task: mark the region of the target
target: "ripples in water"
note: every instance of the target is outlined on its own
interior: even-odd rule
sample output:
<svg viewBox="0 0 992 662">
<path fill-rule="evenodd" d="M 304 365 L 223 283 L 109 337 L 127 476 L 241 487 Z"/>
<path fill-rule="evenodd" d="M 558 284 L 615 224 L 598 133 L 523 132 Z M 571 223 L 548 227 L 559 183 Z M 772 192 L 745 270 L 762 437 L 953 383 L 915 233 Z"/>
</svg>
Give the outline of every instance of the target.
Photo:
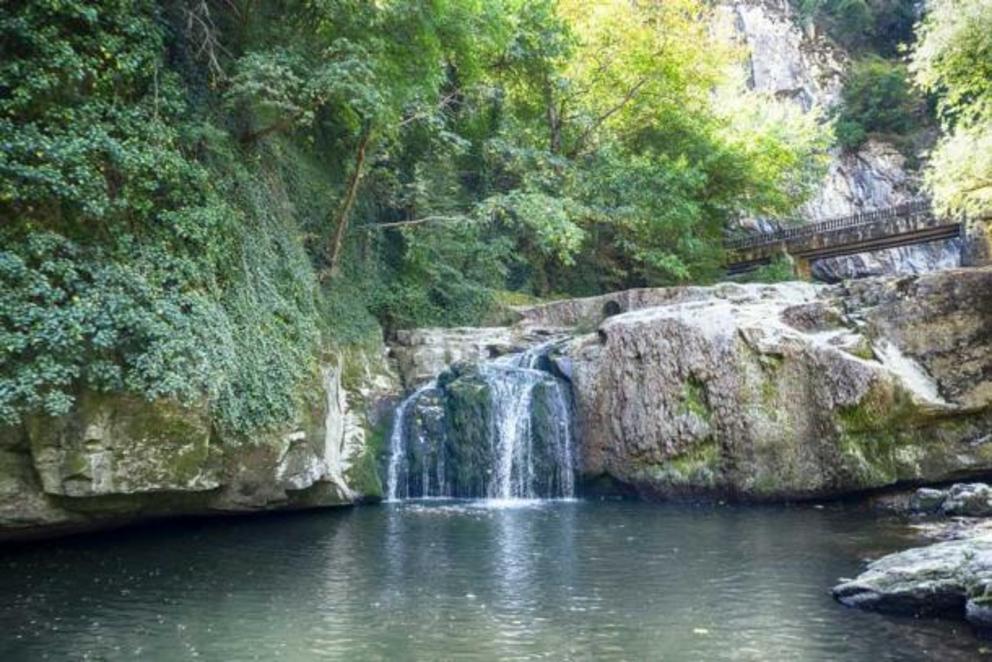
<svg viewBox="0 0 992 662">
<path fill-rule="evenodd" d="M 867 515 L 843 509 L 700 507 L 566 501 L 488 502 L 423 500 L 383 506 L 286 516 L 166 524 L 0 552 L 0 656 L 1 660 L 104 659 L 411 659 L 914 660 L 966 660 L 983 653 L 982 645 L 963 623 L 890 617 L 846 609 L 833 602 L 827 590 L 839 577 L 855 575 L 864 559 L 908 545 L 906 534 Z"/>
</svg>

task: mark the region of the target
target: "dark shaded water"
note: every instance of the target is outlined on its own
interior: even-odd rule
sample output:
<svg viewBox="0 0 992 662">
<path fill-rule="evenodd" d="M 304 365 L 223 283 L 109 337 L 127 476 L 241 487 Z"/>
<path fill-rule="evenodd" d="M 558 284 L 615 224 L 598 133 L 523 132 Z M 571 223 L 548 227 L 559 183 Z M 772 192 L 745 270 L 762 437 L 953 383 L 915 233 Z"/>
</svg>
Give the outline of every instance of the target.
<svg viewBox="0 0 992 662">
<path fill-rule="evenodd" d="M 701 508 L 630 503 L 548 502 L 520 507 L 496 508 L 464 503 L 411 503 L 279 517 L 199 521 L 132 530 L 0 552 L 0 660 L 136 658 L 162 660 L 455 659 L 866 660 L 971 660 L 983 654 L 985 645 L 962 623 L 881 616 L 842 608 L 826 592 L 838 577 L 855 575 L 864 556 L 876 556 L 909 543 L 895 529 L 867 515 L 836 508 Z"/>
</svg>

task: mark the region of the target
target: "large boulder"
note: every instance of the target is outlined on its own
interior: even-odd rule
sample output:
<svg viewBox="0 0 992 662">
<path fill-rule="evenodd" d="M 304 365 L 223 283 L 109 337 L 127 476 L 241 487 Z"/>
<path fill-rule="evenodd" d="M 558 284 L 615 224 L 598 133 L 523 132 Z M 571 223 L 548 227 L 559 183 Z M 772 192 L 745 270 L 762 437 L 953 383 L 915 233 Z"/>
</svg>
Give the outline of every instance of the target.
<svg viewBox="0 0 992 662">
<path fill-rule="evenodd" d="M 604 475 L 633 487 L 643 496 L 697 495 L 773 499 L 840 495 L 907 482 L 936 482 L 992 471 L 992 444 L 987 443 L 992 425 L 992 336 L 987 332 L 992 315 L 992 269 L 948 271 L 915 278 L 866 281 L 834 288 L 798 283 L 774 285 L 720 285 L 684 298 L 671 296 L 671 302 L 607 318 L 594 333 L 573 340 L 569 352 L 584 474 L 590 478 Z"/>
<path fill-rule="evenodd" d="M 376 445 L 381 436 L 372 433 L 377 421 L 374 403 L 387 397 L 394 387 L 382 363 L 360 354 L 340 354 L 314 374 L 296 417 L 281 429 L 257 431 L 249 435 L 237 435 L 217 428 L 204 407 L 189 406 L 168 399 L 148 400 L 129 394 L 78 393 L 72 411 L 61 417 L 32 417 L 19 426 L 0 429 L 0 540 L 33 537 L 100 527 L 152 517 L 340 505 L 381 496 Z"/>
</svg>

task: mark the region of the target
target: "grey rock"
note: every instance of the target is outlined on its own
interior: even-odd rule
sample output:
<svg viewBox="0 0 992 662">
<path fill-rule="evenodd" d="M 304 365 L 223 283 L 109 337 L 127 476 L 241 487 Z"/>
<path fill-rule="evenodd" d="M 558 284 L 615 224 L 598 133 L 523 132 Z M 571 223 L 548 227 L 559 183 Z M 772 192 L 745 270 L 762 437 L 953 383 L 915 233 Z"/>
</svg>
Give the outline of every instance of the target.
<svg viewBox="0 0 992 662">
<path fill-rule="evenodd" d="M 844 582 L 833 588 L 833 596 L 847 606 L 895 613 L 925 615 L 948 615 L 973 618 L 978 626 L 987 622 L 988 610 L 985 594 L 986 588 L 992 581 L 992 538 L 981 537 L 970 539 L 938 543 L 889 555 L 869 564 L 864 572 L 852 581 Z"/>
<path fill-rule="evenodd" d="M 982 483 L 970 483 L 968 484 L 955 484 L 947 492 L 940 506 L 940 513 L 949 516 L 986 517 L 992 514 L 992 487 Z"/>
<path fill-rule="evenodd" d="M 747 48 L 747 81 L 752 89 L 790 100 L 807 112 L 816 107 L 832 107 L 839 98 L 847 56 L 828 40 L 816 35 L 815 31 L 805 32 L 798 23 L 787 0 L 733 0 L 720 4 L 718 19 L 731 25 L 739 42 Z"/>
<path fill-rule="evenodd" d="M 125 394 L 79 393 L 72 411 L 61 417 L 34 417 L 21 427 L 0 429 L 0 540 L 52 535 L 152 517 L 219 512 L 342 505 L 381 495 L 369 442 L 372 422 L 367 412 L 375 410 L 376 401 L 399 390 L 381 356 L 341 354 L 314 379 L 312 396 L 283 430 L 259 431 L 247 438 L 228 436 L 216 430 L 204 407 L 188 407 L 166 399 L 151 401 Z M 342 385 L 341 377 L 347 359 L 361 376 L 348 390 Z"/>
<path fill-rule="evenodd" d="M 834 283 L 849 279 L 889 275 L 914 275 L 961 267 L 963 240 L 956 238 L 857 254 L 850 256 L 829 258 L 813 261 L 812 266 L 812 276 L 821 282 Z"/>
<path fill-rule="evenodd" d="M 725 286 L 668 295 L 668 302 L 605 319 L 594 334 L 583 335 L 568 345 L 584 473 L 590 476 L 607 475 L 651 498 L 686 494 L 761 499 L 775 499 L 834 495 L 910 482 L 938 482 L 964 473 L 992 469 L 992 455 L 986 446 L 970 443 L 992 426 L 992 338 L 983 330 L 992 316 L 992 269 L 943 272 L 909 279 L 883 279 L 835 288 L 793 283 L 770 286 Z"/>
<path fill-rule="evenodd" d="M 914 494 L 910 502 L 910 508 L 912 512 L 923 514 L 936 514 L 939 510 L 947 495 L 947 491 L 931 488 L 920 488 Z"/>
<path fill-rule="evenodd" d="M 891 613 L 964 618 L 975 627 L 984 629 L 992 627 L 992 537 L 987 528 L 981 528 L 968 537 L 911 549 L 888 555 L 869 564 L 864 572 L 853 580 L 843 582 L 832 589 L 835 599 L 848 606 Z"/>
</svg>

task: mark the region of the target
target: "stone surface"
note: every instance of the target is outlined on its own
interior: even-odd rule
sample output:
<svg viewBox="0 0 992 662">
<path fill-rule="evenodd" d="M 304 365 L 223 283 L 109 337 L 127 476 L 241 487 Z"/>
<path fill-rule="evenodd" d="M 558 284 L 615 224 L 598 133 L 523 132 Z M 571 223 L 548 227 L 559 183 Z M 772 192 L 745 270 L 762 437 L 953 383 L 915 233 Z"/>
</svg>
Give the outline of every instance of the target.
<svg viewBox="0 0 992 662">
<path fill-rule="evenodd" d="M 906 170 L 905 157 L 892 145 L 870 138 L 857 152 L 844 152 L 838 149 L 831 151 L 832 158 L 821 186 L 811 199 L 801 210 L 801 215 L 813 221 L 892 207 L 911 201 L 918 196 L 919 181 Z"/>
<path fill-rule="evenodd" d="M 561 323 L 549 318 L 545 320 L 535 317 L 515 326 L 502 327 L 424 328 L 398 331 L 390 352 L 404 386 L 409 392 L 429 381 L 453 365 L 460 362 L 477 362 L 519 351 L 561 335 L 564 329 L 558 327 L 572 325 L 571 320 Z M 526 306 L 519 310 L 530 310 Z"/>
<path fill-rule="evenodd" d="M 943 615 L 963 617 L 979 627 L 987 627 L 991 624 L 989 607 L 992 601 L 992 536 L 985 534 L 972 538 L 938 543 L 889 555 L 869 564 L 864 572 L 853 580 L 844 582 L 833 588 L 833 596 L 847 606 L 902 614 L 925 615 Z"/>
<path fill-rule="evenodd" d="M 963 242 L 959 239 L 948 239 L 910 246 L 904 246 L 837 258 L 830 258 L 812 261 L 812 276 L 817 280 L 828 283 L 836 283 L 844 280 L 887 275 L 916 275 L 933 271 L 962 267 L 962 250 Z"/>
<path fill-rule="evenodd" d="M 746 47 L 748 54 L 746 62 L 749 88 L 792 101 L 806 111 L 819 107 L 832 107 L 839 99 L 847 56 L 826 39 L 815 34 L 811 28 L 805 32 L 799 24 L 787 0 L 729 0 L 719 6 L 720 18 L 731 23 L 739 41 Z"/>
<path fill-rule="evenodd" d="M 950 516 L 987 517 L 992 514 L 992 489 L 987 484 L 979 483 L 955 484 L 948 492 L 940 507 L 941 513 Z"/>
<path fill-rule="evenodd" d="M 395 394 L 397 387 L 381 357 L 340 353 L 319 371 L 296 419 L 281 430 L 254 433 L 250 438 L 236 438 L 216 431 L 204 408 L 183 406 L 168 400 L 149 401 L 125 394 L 79 393 L 72 412 L 59 418 L 37 417 L 16 428 L 0 429 L 0 540 L 48 535 L 102 527 L 151 517 L 339 505 L 381 496 L 373 431 L 378 421 L 374 403 Z"/>
<path fill-rule="evenodd" d="M 992 314 L 992 269 L 951 271 L 914 278 L 862 281 L 834 288 L 795 283 L 772 286 L 720 286 L 707 291 L 669 297 L 672 302 L 607 318 L 595 333 L 576 338 L 569 347 L 584 473 L 590 478 L 605 475 L 635 488 L 642 496 L 721 495 L 750 499 L 774 499 L 836 495 L 912 481 L 941 481 L 992 470 L 992 446 L 986 442 L 992 426 L 992 336 L 987 331 Z"/>
</svg>

